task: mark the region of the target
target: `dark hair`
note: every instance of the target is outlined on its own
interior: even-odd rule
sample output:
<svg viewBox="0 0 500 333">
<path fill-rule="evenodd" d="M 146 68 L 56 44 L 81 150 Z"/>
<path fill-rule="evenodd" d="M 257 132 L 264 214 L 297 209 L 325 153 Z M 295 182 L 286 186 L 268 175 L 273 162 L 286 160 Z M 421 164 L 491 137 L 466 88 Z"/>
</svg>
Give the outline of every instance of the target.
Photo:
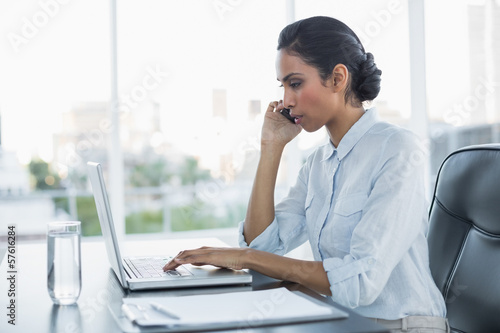
<svg viewBox="0 0 500 333">
<path fill-rule="evenodd" d="M 342 22 L 331 17 L 317 16 L 295 22 L 287 26 L 280 32 L 277 50 L 283 49 L 292 55 L 298 56 L 307 64 L 316 68 L 323 82 L 330 78 L 334 67 L 338 64 L 344 64 L 350 72 L 351 79 L 347 86 L 345 94 L 345 101 L 357 106 L 366 101 L 370 101 L 376 98 L 380 90 L 381 70 L 376 67 L 372 53 L 366 53 L 359 39 L 353 31 Z"/>
</svg>

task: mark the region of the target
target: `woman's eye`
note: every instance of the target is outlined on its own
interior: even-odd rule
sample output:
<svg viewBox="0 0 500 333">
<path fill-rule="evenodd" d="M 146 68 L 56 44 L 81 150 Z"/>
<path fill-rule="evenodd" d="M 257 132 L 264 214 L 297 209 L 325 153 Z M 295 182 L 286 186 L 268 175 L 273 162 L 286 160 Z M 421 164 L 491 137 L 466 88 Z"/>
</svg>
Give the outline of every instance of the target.
<svg viewBox="0 0 500 333">
<path fill-rule="evenodd" d="M 291 82 L 287 85 L 290 86 L 292 88 L 296 88 L 302 83 L 300 82 Z M 278 86 L 281 87 L 279 88 L 283 88 L 285 86 L 282 84 Z"/>
</svg>

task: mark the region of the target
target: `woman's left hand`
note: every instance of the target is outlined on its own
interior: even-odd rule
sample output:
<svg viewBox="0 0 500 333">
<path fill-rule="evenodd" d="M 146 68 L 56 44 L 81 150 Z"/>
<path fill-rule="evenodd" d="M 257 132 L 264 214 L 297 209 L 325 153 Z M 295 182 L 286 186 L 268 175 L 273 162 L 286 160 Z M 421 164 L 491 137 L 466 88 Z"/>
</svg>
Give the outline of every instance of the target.
<svg viewBox="0 0 500 333">
<path fill-rule="evenodd" d="M 202 247 L 198 249 L 182 251 L 163 267 L 163 271 L 172 270 L 183 264 L 190 264 L 198 266 L 207 265 L 212 265 L 218 267 L 235 269 L 239 270 L 244 268 L 244 261 L 247 250 L 246 248 L 224 248 Z"/>
</svg>

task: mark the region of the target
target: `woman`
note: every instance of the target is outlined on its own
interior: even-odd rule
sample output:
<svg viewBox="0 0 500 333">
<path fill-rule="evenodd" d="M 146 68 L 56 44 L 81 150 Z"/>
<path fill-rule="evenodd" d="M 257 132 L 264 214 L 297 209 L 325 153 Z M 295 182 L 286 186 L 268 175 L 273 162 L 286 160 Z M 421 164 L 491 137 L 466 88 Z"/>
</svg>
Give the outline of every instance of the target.
<svg viewBox="0 0 500 333">
<path fill-rule="evenodd" d="M 374 99 L 379 93 L 381 72 L 375 64 L 372 53 L 367 53 L 352 30 L 336 19 L 325 17 L 313 17 L 287 25 L 279 36 L 276 67 L 278 79 L 284 87 L 283 100 L 270 103 L 265 116 L 262 132 L 261 154 L 245 220 L 240 225 L 240 242 L 243 248 L 233 249 L 204 248 L 182 252 L 163 269 L 172 269 L 182 264 L 209 264 L 237 269 L 248 268 L 278 279 L 293 281 L 330 296 L 337 302 L 398 331 L 403 327 L 433 329 L 437 332 L 447 332 L 446 311 L 444 301 L 430 274 L 426 236 L 428 226 L 424 184 L 424 168 L 417 156 L 421 153 L 417 137 L 408 131 L 378 120 L 375 109 L 364 110 L 363 103 Z M 274 193 L 277 173 L 283 149 L 302 129 L 313 132 L 323 127 L 327 128 L 329 142 L 320 147 L 307 159 L 287 197 L 275 206 Z M 307 241 L 311 243 L 315 261 L 306 261 L 281 256 Z M 294 124 L 279 113 L 284 108 L 290 109 Z"/>
</svg>

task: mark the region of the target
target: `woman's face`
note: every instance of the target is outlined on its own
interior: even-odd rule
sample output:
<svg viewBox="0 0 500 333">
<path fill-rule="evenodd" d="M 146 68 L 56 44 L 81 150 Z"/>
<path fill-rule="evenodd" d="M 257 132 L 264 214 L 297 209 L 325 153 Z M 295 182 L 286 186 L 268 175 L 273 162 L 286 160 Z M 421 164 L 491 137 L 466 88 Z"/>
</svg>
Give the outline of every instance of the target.
<svg viewBox="0 0 500 333">
<path fill-rule="evenodd" d="M 340 94 L 335 93 L 333 78 L 328 80 L 323 84 L 317 69 L 303 62 L 300 57 L 291 55 L 282 49 L 278 52 L 276 64 L 277 77 L 284 87 L 283 106 L 291 109 L 291 115 L 297 118 L 296 123 L 301 125 L 307 132 L 313 132 L 319 129 L 326 124 L 334 121 L 337 112 L 335 111 L 339 102 L 339 97 Z M 340 99 L 343 100 L 343 95 Z"/>
</svg>

